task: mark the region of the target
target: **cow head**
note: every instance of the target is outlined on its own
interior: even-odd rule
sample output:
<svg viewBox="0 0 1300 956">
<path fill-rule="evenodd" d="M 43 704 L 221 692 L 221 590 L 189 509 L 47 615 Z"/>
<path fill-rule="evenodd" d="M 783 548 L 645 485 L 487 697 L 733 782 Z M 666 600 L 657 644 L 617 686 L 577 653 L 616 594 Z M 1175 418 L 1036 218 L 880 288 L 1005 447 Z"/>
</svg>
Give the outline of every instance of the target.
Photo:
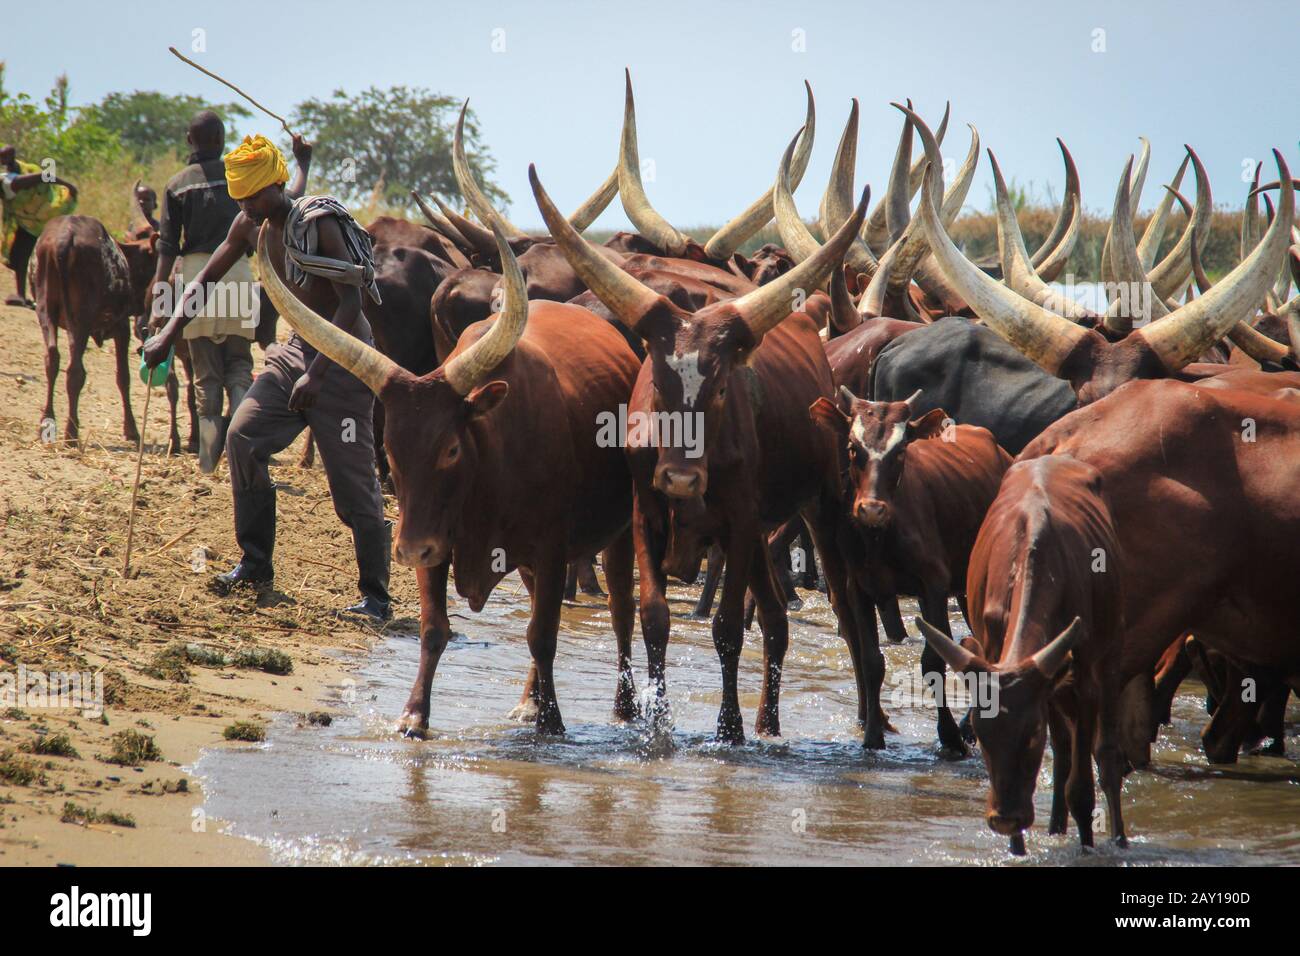
<svg viewBox="0 0 1300 956">
<path fill-rule="evenodd" d="M 859 399 L 843 386 L 840 390 L 840 407 L 825 398 L 818 399 L 809 409 L 813 421 L 831 430 L 844 443 L 849 486 L 848 503 L 851 519 L 863 530 L 882 530 L 890 526 L 893 515 L 893 498 L 902 478 L 908 446 L 914 441 L 936 438 L 943 434 L 947 415 L 942 409 L 935 409 L 913 421 L 913 406 L 920 390 L 903 402 L 876 402 Z"/>
<path fill-rule="evenodd" d="M 335 327 L 292 295 L 273 268 L 262 269 L 263 287 L 280 313 L 315 348 L 365 383 L 383 401 L 386 419 L 384 441 L 396 487 L 400 513 L 394 555 L 400 563 L 418 567 L 439 566 L 450 558 L 454 527 L 462 518 L 463 504 L 478 475 L 482 431 L 475 426 L 508 396 L 509 385 L 491 374 L 511 354 L 527 323 L 527 303 L 523 275 L 500 230 L 493 226 L 503 264 L 504 307 L 491 327 L 473 342 L 462 342 L 438 369 L 417 377 L 369 346 Z M 259 260 L 269 262 L 265 226 L 258 238 Z"/>
<path fill-rule="evenodd" d="M 1047 708 L 1055 681 L 1069 662 L 1069 653 L 1084 635 L 1082 620 L 1076 616 L 1070 625 L 1039 650 L 1027 658 L 1011 663 L 990 664 L 980 655 L 959 644 L 919 617 L 915 623 L 927 642 L 956 673 L 982 675 L 997 682 L 996 707 L 991 715 L 977 705 L 972 711 L 972 724 L 991 779 L 986 819 L 993 832 L 1014 837 L 1030 826 L 1034 821 L 1033 795 L 1047 737 Z"/>
<path fill-rule="evenodd" d="M 925 176 L 919 210 L 935 259 L 953 286 L 982 321 L 1047 371 L 1070 382 L 1082 406 L 1099 399 L 1130 380 L 1171 376 L 1198 358 L 1239 324 L 1255 315 L 1282 267 L 1294 214 L 1294 193 L 1285 159 L 1274 150 L 1282 185 L 1277 214 L 1263 239 L 1234 270 L 1196 300 L 1176 308 L 1165 300 L 1184 285 L 1191 270 L 1191 249 L 1196 240 L 1197 228 L 1191 227 L 1170 256 L 1175 261 L 1165 270 L 1163 262 L 1148 274 L 1137 253 L 1132 232 L 1131 166 L 1125 169 L 1116 198 L 1109 249 L 1112 277 L 1142 297 L 1141 309 L 1156 319 L 1142 328 L 1132 329 L 1133 302 L 1116 301 L 1103 319 L 1110 339 L 1026 298 L 985 274 L 959 251 L 948 236 L 936 207 L 940 174 L 932 165 Z M 999 202 L 999 227 L 1004 246 L 1023 256 L 1023 240 L 1007 203 Z M 1208 217 L 1211 203 L 1207 180 L 1198 158 L 1190 153 L 1198 179 L 1197 219 Z M 1001 180 L 995 167 L 995 183 Z"/>
<path fill-rule="evenodd" d="M 530 167 L 530 181 L 539 207 L 555 241 L 576 273 L 619 321 L 644 341 L 654 389 L 653 404 L 659 439 L 650 436 L 642 443 L 629 427 L 629 444 L 657 444 L 660 448 L 653 482 L 662 493 L 675 498 L 697 498 L 707 491 L 708 451 L 730 415 L 741 407 L 743 386 L 732 373 L 745 364 L 766 333 L 796 310 L 796 302 L 819 284 L 839 262 L 865 215 L 866 195 L 851 218 L 819 252 L 775 281 L 736 299 L 711 304 L 691 314 L 634 278 L 586 243 L 559 213 L 542 186 L 534 168 Z M 703 435 L 699 442 L 663 442 L 665 425 L 678 435 Z M 621 181 L 621 192 L 627 204 L 630 192 Z"/>
</svg>

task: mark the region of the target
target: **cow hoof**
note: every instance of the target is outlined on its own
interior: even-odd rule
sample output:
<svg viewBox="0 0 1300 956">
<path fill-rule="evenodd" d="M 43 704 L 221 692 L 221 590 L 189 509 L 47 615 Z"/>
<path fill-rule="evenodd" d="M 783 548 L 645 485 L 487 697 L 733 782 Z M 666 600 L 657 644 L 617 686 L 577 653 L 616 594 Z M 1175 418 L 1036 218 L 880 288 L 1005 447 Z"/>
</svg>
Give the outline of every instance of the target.
<svg viewBox="0 0 1300 956">
<path fill-rule="evenodd" d="M 756 721 L 755 728 L 755 734 L 760 737 L 777 738 L 781 736 L 779 717 L 773 716 L 766 719 L 760 716 Z"/>
<path fill-rule="evenodd" d="M 1014 856 L 1022 856 L 1026 855 L 1026 846 L 1023 831 L 1010 836 L 1008 847 L 1009 852 Z"/>
<path fill-rule="evenodd" d="M 801 611 L 803 608 L 803 602 L 801 598 L 795 597 L 787 601 L 787 610 L 794 612 Z"/>
<path fill-rule="evenodd" d="M 527 723 L 536 722 L 539 711 L 538 704 L 534 701 L 530 699 L 521 702 L 508 713 L 507 719 L 521 723 Z"/>
<path fill-rule="evenodd" d="M 963 742 L 958 745 L 948 744 L 941 744 L 937 751 L 939 758 L 948 761 L 959 761 L 969 757 L 969 750 Z"/>
<path fill-rule="evenodd" d="M 139 445 L 140 437 L 138 430 L 132 428 L 130 429 L 124 429 L 123 435 L 125 440 L 129 443 Z"/>
<path fill-rule="evenodd" d="M 185 445 L 184 449 L 187 454 L 197 454 L 199 450 L 199 442 L 195 439 L 190 439 Z"/>
<path fill-rule="evenodd" d="M 546 713 L 539 713 L 535 726 L 536 731 L 539 735 L 550 736 L 561 736 L 565 734 L 566 730 L 558 711 L 553 709 Z"/>
<path fill-rule="evenodd" d="M 1120 849 L 1127 849 L 1129 845 L 1127 837 L 1122 834 L 1111 839 L 1112 845 Z"/>
<path fill-rule="evenodd" d="M 634 690 L 630 686 L 623 684 L 616 695 L 613 713 L 616 720 L 625 723 L 637 720 L 641 717 L 641 710 L 636 698 Z"/>
<path fill-rule="evenodd" d="M 739 714 L 733 716 L 720 716 L 718 721 L 715 738 L 720 743 L 731 745 L 742 745 L 745 741 L 745 735 L 743 729 L 743 724 Z"/>
<path fill-rule="evenodd" d="M 413 713 L 404 713 L 397 723 L 396 729 L 404 738 L 424 740 L 428 738 L 429 730 L 426 718 Z"/>
<path fill-rule="evenodd" d="M 864 733 L 863 748 L 871 750 L 882 750 L 886 748 L 886 745 L 883 731 L 878 728 L 870 728 Z"/>
</svg>

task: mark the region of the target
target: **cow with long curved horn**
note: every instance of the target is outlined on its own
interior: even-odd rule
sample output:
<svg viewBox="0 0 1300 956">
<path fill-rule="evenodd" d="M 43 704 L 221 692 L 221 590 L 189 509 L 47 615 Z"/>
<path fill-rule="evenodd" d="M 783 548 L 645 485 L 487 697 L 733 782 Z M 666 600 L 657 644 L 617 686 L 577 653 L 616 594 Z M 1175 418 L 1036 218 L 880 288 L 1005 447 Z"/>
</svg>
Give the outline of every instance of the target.
<svg viewBox="0 0 1300 956">
<path fill-rule="evenodd" d="M 418 377 L 324 319 L 291 294 L 274 270 L 264 270 L 263 281 L 272 301 L 295 330 L 319 351 L 363 382 L 385 404 L 385 445 L 397 491 L 400 515 L 395 551 L 398 562 L 416 568 L 421 604 L 421 649 L 419 671 L 398 727 L 411 736 L 427 732 L 432 679 L 451 634 L 445 596 L 449 573 L 454 567 L 456 588 L 477 613 L 500 580 L 518 567 L 532 583 L 533 611 L 526 635 L 536 671 L 520 708 L 536 708 L 536 725 L 542 733 L 564 732 L 555 692 L 553 662 L 568 561 L 603 550 L 610 610 L 620 652 L 615 715 L 627 720 L 637 713 L 630 660 L 632 617 L 631 487 L 626 462 L 617 442 L 603 443 L 600 428 L 627 400 L 640 362 L 610 325 L 580 307 L 551 302 L 528 303 L 523 275 L 498 224 L 492 225 L 503 269 L 504 303 L 499 314 L 466 330 L 440 368 Z M 262 260 L 267 262 L 265 229 L 258 242 Z"/>
<path fill-rule="evenodd" d="M 1287 184 L 1279 203 L 1279 213 L 1262 242 L 1246 259 L 1207 294 L 1115 343 L 1027 300 L 984 274 L 954 246 L 940 220 L 936 202 L 938 173 L 932 168 L 924 183 L 919 213 L 925 222 L 934 255 L 954 285 L 987 325 L 1050 373 L 1070 382 L 1080 405 L 1091 403 L 1132 379 L 1169 377 L 1196 359 L 1243 319 L 1251 316 L 1276 276 L 1289 240 L 1289 225 L 1294 213 L 1294 196 L 1284 158 L 1275 151 L 1275 158 Z"/>
<path fill-rule="evenodd" d="M 765 533 L 801 514 L 812 532 L 834 605 L 856 661 L 856 627 L 846 606 L 845 571 L 832 545 L 839 515 L 834 443 L 807 428 L 806 408 L 819 397 L 832 395 L 833 383 L 816 326 L 800 309 L 809 294 L 839 263 L 865 217 L 866 195 L 832 240 L 790 272 L 748 294 L 688 313 L 598 255 L 565 224 L 533 170 L 529 169 L 532 188 L 543 217 L 576 272 L 624 325 L 644 340 L 648 354 L 629 402 L 627 441 L 636 499 L 633 522 L 641 585 L 640 612 L 657 715 L 666 712 L 665 660 L 670 627 L 664 574 L 693 575 L 710 541 L 724 547 L 727 572 L 713 632 L 722 667 L 723 691 L 717 729 L 719 739 L 736 743 L 744 738 L 737 683 L 746 589 L 753 589 L 764 636 L 764 676 L 756 732 L 779 734 L 779 681 L 789 633 L 784 596 L 776 589 Z"/>
</svg>

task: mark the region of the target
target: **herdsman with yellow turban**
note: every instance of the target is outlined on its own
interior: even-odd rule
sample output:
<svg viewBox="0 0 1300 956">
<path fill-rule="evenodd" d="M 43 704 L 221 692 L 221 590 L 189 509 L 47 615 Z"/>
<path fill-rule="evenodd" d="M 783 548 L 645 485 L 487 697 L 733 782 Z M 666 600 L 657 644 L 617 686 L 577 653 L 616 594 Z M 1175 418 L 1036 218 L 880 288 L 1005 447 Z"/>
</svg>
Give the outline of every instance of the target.
<svg viewBox="0 0 1300 956">
<path fill-rule="evenodd" d="M 0 200 L 3 204 L 3 219 L 0 234 L 0 257 L 15 274 L 16 294 L 6 298 L 5 304 L 35 308 L 34 303 L 26 297 L 27 267 L 37 239 L 49 221 L 57 216 L 71 214 L 76 207 L 77 193 L 76 187 L 62 179 L 48 174 L 41 166 L 18 160 L 13 145 L 0 146 Z"/>
<path fill-rule="evenodd" d="M 213 588 L 224 595 L 237 587 L 270 587 L 276 516 L 275 486 L 269 477 L 268 458 L 287 447 L 306 427 L 311 429 L 326 471 L 337 516 L 352 530 L 362 601 L 345 611 L 383 620 L 391 616 L 388 588 L 391 536 L 374 467 L 373 393 L 348 371 L 332 364 L 295 333 L 287 343 L 268 349 L 265 366 L 231 420 L 226 442 L 234 502 L 235 535 L 243 555 L 234 569 L 216 577 Z M 186 301 L 223 276 L 232 264 L 256 247 L 259 229 L 266 224 L 271 261 L 259 262 L 259 269 L 275 269 L 296 296 L 316 313 L 330 317 L 339 330 L 372 343 L 370 326 L 362 313 L 362 293 L 379 302 L 369 237 L 341 204 L 329 196 L 303 196 L 312 149 L 298 136 L 293 137 L 297 172 L 291 184 L 284 158 L 270 140 L 251 136 L 224 158 L 227 189 L 241 209 L 222 244 L 190 283 L 168 324 L 145 344 L 145 360 L 152 368 L 161 362 L 189 319 Z"/>
<path fill-rule="evenodd" d="M 225 239 L 241 209 L 229 192 L 222 154 L 225 143 L 225 127 L 219 115 L 204 109 L 193 116 L 185 138 L 191 150 L 188 164 L 166 184 L 158 230 L 158 259 L 144 314 L 151 317 L 155 326 L 170 318 L 176 298 L 186 279 L 196 277 Z M 183 332 L 190 353 L 199 419 L 199 467 L 204 474 L 215 472 L 224 444 L 226 424 L 252 384 L 252 345 L 259 327 L 258 293 L 248 256 L 241 256 L 228 268 L 219 287 L 214 285 Z M 228 399 L 228 409 L 223 417 L 223 399 Z"/>
</svg>

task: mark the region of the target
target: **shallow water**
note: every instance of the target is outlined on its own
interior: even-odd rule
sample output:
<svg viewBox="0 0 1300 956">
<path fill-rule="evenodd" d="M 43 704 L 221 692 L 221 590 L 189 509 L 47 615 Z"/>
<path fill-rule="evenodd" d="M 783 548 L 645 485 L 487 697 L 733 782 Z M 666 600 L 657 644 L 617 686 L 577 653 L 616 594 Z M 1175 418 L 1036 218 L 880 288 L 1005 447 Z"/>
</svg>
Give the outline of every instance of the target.
<svg viewBox="0 0 1300 956">
<path fill-rule="evenodd" d="M 760 679 L 761 645 L 757 626 L 747 637 L 740 678 L 749 742 L 731 748 L 712 743 L 721 683 L 708 623 L 689 619 L 697 589 L 672 588 L 673 630 L 668 675 L 673 729 L 653 737 L 642 723 L 613 723 L 614 641 L 603 600 L 586 597 L 565 607 L 555 674 L 567 735 L 549 740 L 506 718 L 518 700 L 529 660 L 524 637 L 528 595 L 512 575 L 478 616 L 453 602 L 453 639 L 435 677 L 429 741 L 402 740 L 391 731 L 416 671 L 418 640 L 414 635 L 391 634 L 329 703 L 337 718 L 330 728 L 300 727 L 291 715 L 276 720 L 263 746 L 208 752 L 198 763 L 210 814 L 231 822 L 232 831 L 266 844 L 277 862 L 292 864 L 1006 864 L 1112 865 L 1300 864 L 1300 770 L 1292 760 L 1247 756 L 1227 774 L 1208 768 L 1197 739 L 1205 720 L 1198 688 L 1188 683 L 1175 704 L 1175 721 L 1154 748 L 1154 770 L 1132 774 L 1124 786 L 1124 810 L 1132 846 L 1081 854 L 1076 838 L 1045 834 L 1050 801 L 1050 752 L 1043 765 L 1026 857 L 1014 860 L 982 820 L 987 780 L 979 754 L 954 763 L 936 755 L 933 714 L 908 680 L 918 669 L 921 640 L 887 646 L 886 711 L 897 730 L 882 753 L 861 750 L 850 661 L 824 595 L 803 591 L 804 609 L 793 613 L 781 702 L 782 739 L 758 740 L 751 735 Z M 645 662 L 638 631 L 635 655 L 638 689 L 645 689 Z"/>
</svg>

